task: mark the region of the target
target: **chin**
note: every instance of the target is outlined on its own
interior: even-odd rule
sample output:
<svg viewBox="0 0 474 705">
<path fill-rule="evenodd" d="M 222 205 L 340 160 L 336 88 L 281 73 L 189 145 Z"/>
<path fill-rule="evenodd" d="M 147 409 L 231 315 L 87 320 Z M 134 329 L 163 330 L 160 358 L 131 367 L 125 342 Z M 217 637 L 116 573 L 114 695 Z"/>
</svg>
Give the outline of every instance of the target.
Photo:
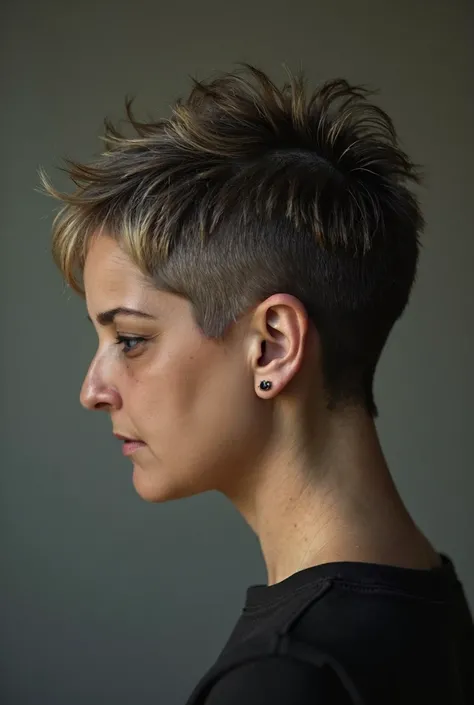
<svg viewBox="0 0 474 705">
<path fill-rule="evenodd" d="M 187 483 L 183 482 L 179 483 L 167 477 L 165 472 L 161 472 L 158 470 L 144 470 L 138 464 L 134 464 L 133 475 L 133 484 L 136 491 L 140 498 L 150 503 L 161 503 L 179 499 L 187 498 L 202 493 L 205 489 L 199 489 L 191 483 Z"/>
</svg>

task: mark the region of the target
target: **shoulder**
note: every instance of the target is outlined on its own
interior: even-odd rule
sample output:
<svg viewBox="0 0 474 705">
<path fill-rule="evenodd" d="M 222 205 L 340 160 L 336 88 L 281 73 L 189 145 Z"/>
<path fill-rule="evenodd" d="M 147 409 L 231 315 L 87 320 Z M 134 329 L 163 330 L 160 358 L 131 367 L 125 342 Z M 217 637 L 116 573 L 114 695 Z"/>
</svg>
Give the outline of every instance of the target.
<svg viewBox="0 0 474 705">
<path fill-rule="evenodd" d="M 224 674 L 214 686 L 205 701 L 205 705 L 275 705 L 335 705 L 347 703 L 347 694 L 332 669 L 316 666 L 282 656 L 272 656 L 242 664 Z"/>
</svg>

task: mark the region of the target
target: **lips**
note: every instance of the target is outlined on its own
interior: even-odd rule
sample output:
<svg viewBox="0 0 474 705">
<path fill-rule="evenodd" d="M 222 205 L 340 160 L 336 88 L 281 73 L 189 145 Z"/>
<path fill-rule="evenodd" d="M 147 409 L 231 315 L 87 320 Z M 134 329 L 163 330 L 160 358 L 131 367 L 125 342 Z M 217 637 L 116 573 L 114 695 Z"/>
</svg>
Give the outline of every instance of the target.
<svg viewBox="0 0 474 705">
<path fill-rule="evenodd" d="M 130 437 L 125 436 L 121 434 L 114 433 L 115 437 L 123 441 L 122 451 L 125 456 L 130 456 L 141 448 L 145 447 L 146 445 L 143 441 Z"/>
<path fill-rule="evenodd" d="M 124 441 L 122 448 L 123 455 L 128 456 L 133 454 L 141 448 L 145 448 L 146 444 L 140 441 Z"/>
</svg>

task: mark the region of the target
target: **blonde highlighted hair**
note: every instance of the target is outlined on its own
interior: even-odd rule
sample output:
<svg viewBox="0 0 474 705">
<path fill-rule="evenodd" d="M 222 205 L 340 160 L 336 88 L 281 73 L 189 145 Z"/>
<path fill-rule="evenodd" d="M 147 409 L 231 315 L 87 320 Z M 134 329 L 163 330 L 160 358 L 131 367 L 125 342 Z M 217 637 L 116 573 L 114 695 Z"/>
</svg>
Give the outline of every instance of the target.
<svg viewBox="0 0 474 705">
<path fill-rule="evenodd" d="M 309 94 L 303 74 L 293 76 L 280 88 L 257 68 L 245 65 L 240 69 L 194 85 L 187 99 L 177 101 L 169 117 L 153 122 L 139 122 L 127 100 L 126 115 L 134 136 L 127 136 L 105 120 L 105 150 L 93 164 L 68 163 L 68 172 L 76 187 L 72 193 L 59 193 L 43 174 L 45 190 L 63 203 L 53 225 L 53 257 L 71 287 L 84 294 L 81 277 L 91 238 L 101 233 L 111 235 L 157 288 L 181 295 L 191 300 L 196 319 L 206 336 L 220 337 L 246 310 L 272 294 L 285 291 L 302 300 L 321 337 L 325 380 L 329 404 L 360 403 L 373 415 L 377 414 L 372 389 L 375 367 L 390 330 L 406 305 L 415 276 L 423 218 L 409 184 L 419 179 L 415 166 L 399 146 L 393 123 L 386 113 L 368 100 L 369 92 L 342 79 L 329 80 Z"/>
</svg>

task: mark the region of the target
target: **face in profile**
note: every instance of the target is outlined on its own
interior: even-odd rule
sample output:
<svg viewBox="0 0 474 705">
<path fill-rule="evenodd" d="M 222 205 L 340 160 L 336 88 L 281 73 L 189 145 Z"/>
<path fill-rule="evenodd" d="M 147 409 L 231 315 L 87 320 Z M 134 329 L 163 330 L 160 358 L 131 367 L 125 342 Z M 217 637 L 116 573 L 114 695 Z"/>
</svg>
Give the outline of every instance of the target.
<svg viewBox="0 0 474 705">
<path fill-rule="evenodd" d="M 254 381 L 239 322 L 224 342 L 206 338 L 194 320 L 190 303 L 185 298 L 156 290 L 112 238 L 102 235 L 92 240 L 84 267 L 84 281 L 87 309 L 98 336 L 98 347 L 83 383 L 80 398 L 84 408 L 108 412 L 111 419 L 111 431 L 130 440 L 117 440 L 132 463 L 134 485 L 141 498 L 157 502 L 191 495 L 212 489 L 225 490 L 233 485 L 258 450 L 260 434 L 258 408 L 260 402 L 254 391 Z"/>
</svg>

